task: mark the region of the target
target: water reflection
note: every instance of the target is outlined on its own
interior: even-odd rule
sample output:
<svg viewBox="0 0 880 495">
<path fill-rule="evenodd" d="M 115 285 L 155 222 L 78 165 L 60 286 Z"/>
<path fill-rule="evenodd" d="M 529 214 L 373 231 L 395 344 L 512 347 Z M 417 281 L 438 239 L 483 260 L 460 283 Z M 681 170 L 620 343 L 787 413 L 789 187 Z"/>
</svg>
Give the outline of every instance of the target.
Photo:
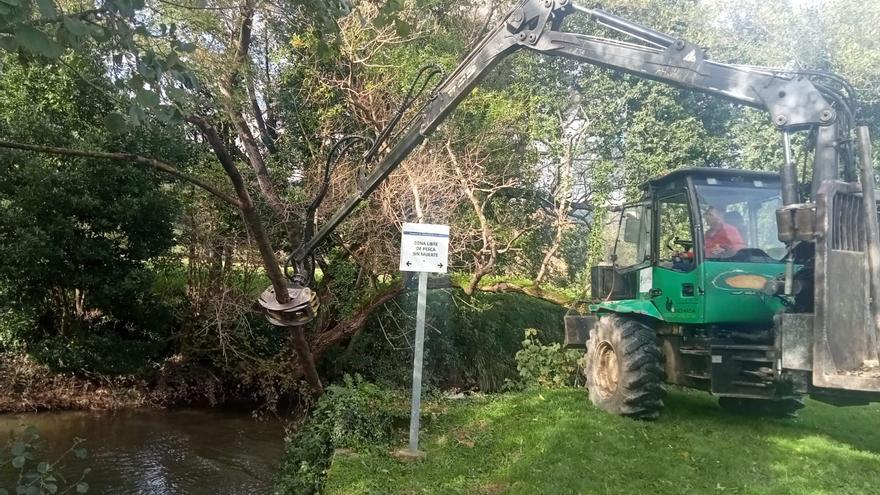
<svg viewBox="0 0 880 495">
<path fill-rule="evenodd" d="M 269 492 L 276 474 L 283 447 L 283 424 L 278 420 L 255 421 L 245 412 L 202 410 L 177 410 L 169 411 L 139 410 L 118 412 L 66 412 L 25 415 L 0 415 L 0 432 L 4 443 L 9 431 L 22 422 L 38 426 L 41 436 L 48 442 L 43 459 L 54 459 L 70 447 L 75 437 L 85 438 L 89 455 L 84 464 L 71 456 L 67 463 L 66 472 L 76 478 L 86 464 L 92 469 L 85 480 L 92 486 L 90 493 L 113 494 L 256 494 Z M 0 470 L 0 487 L 9 489 L 14 487 L 7 468 Z"/>
</svg>

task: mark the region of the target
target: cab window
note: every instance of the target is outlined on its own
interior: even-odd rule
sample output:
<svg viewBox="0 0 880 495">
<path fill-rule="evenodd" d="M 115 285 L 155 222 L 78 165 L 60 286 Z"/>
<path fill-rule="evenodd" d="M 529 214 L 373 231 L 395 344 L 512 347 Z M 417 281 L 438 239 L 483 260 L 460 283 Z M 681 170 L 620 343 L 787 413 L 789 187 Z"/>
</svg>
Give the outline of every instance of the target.
<svg viewBox="0 0 880 495">
<path fill-rule="evenodd" d="M 786 254 L 785 246 L 778 239 L 777 235 L 775 211 L 781 206 L 780 194 L 777 183 L 766 183 L 759 180 L 732 182 L 707 179 L 706 184 L 697 185 L 696 189 L 699 200 L 701 220 L 703 227 L 705 256 L 707 260 L 753 262 L 777 262 Z"/>
<path fill-rule="evenodd" d="M 650 210 L 645 204 L 626 205 L 622 212 L 615 249 L 615 264 L 619 269 L 624 270 L 646 265 L 650 260 L 651 219 Z"/>
</svg>

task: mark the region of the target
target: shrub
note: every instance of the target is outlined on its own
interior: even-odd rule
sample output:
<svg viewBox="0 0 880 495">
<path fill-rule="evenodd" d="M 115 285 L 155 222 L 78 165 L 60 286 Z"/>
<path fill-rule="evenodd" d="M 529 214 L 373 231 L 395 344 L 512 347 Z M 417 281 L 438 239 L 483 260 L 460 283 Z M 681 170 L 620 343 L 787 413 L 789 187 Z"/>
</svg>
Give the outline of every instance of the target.
<svg viewBox="0 0 880 495">
<path fill-rule="evenodd" d="M 161 361 L 168 347 L 168 343 L 160 340 L 148 340 L 144 337 L 138 338 L 126 338 L 112 331 L 103 331 L 97 330 L 92 332 L 80 331 L 70 336 L 57 336 L 33 342 L 28 346 L 29 355 L 37 361 L 46 365 L 54 372 L 83 372 L 107 375 L 148 375 L 152 369 L 152 363 Z"/>
<path fill-rule="evenodd" d="M 577 350 L 565 349 L 558 343 L 544 345 L 537 339 L 538 331 L 530 328 L 525 330 L 525 337 L 522 343 L 522 349 L 517 352 L 515 357 L 519 376 L 518 386 L 529 386 L 536 385 L 553 388 L 581 385 L 583 374 L 585 353 Z"/>
<path fill-rule="evenodd" d="M 34 323 L 36 316 L 26 309 L 22 308 L 17 308 L 12 305 L 0 304 L 0 352 L 19 351 L 23 350 L 26 346 L 27 338 L 33 334 Z M 0 289 L 0 297 L 5 297 L 5 294 Z"/>
<path fill-rule="evenodd" d="M 506 382 L 517 378 L 516 352 L 521 348 L 522 331 L 527 328 L 537 329 L 539 342 L 548 343 L 562 340 L 564 308 L 546 301 L 518 293 L 492 293 L 480 292 L 468 297 L 458 289 L 429 290 L 427 313 L 423 386 L 427 389 L 478 389 L 484 392 L 500 391 Z M 323 355 L 324 376 L 340 376 L 345 372 L 359 372 L 373 382 L 400 388 L 410 387 L 412 372 L 412 335 L 417 293 L 409 292 L 404 294 L 370 319 L 363 331 L 355 336 L 347 347 Z"/>
<path fill-rule="evenodd" d="M 372 383 L 367 382 L 359 375 L 345 375 L 342 385 L 329 386 L 307 419 L 303 421 L 295 431 L 287 437 L 283 474 L 276 488 L 276 493 L 303 495 L 320 492 L 334 450 L 344 448 L 367 449 L 389 444 L 392 439 L 395 424 L 407 418 L 408 411 L 404 397 L 397 393 L 382 389 Z"/>
</svg>

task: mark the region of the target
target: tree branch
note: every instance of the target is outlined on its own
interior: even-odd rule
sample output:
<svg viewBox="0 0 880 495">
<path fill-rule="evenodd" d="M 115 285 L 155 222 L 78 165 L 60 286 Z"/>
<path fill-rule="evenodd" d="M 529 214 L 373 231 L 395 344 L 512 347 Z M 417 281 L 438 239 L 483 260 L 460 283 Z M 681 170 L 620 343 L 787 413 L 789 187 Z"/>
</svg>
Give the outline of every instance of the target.
<svg viewBox="0 0 880 495">
<path fill-rule="evenodd" d="M 278 195 L 273 185 L 262 153 L 257 145 L 256 140 L 242 114 L 242 110 L 236 98 L 236 89 L 240 74 L 249 54 L 252 37 L 254 10 L 253 0 L 244 0 L 240 7 L 240 18 L 238 22 L 236 46 L 231 67 L 227 75 L 222 78 L 220 83 L 221 101 L 247 154 L 248 160 L 256 175 L 258 185 L 268 205 L 285 227 L 291 248 L 296 248 L 296 233 L 298 229 L 298 222 L 292 221 L 290 213 L 284 203 Z"/>
<path fill-rule="evenodd" d="M 224 142 L 213 126 L 204 117 L 192 115 L 185 119 L 199 128 L 211 146 L 230 180 L 240 201 L 240 208 L 246 224 L 258 247 L 267 276 L 270 280 L 275 290 L 275 295 L 278 302 L 284 304 L 289 301 L 286 278 L 278 264 L 271 242 L 265 230 L 241 175 L 228 151 Z"/>
<path fill-rule="evenodd" d="M 133 162 L 142 165 L 147 166 L 166 173 L 197 186 L 221 200 L 234 207 L 241 208 L 241 203 L 236 199 L 222 191 L 214 185 L 204 180 L 186 173 L 168 163 L 161 160 L 128 153 L 117 153 L 93 151 L 19 143 L 4 141 L 0 141 L 0 148 L 14 149 L 66 156 L 81 157 Z"/>
</svg>

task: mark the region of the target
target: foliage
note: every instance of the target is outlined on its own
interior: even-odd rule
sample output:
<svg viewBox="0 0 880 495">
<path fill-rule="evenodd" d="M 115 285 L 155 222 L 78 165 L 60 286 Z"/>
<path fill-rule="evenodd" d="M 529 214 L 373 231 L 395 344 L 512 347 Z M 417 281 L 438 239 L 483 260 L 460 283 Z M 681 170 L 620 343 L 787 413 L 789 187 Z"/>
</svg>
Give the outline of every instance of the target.
<svg viewBox="0 0 880 495">
<path fill-rule="evenodd" d="M 334 449 L 350 449 L 367 450 L 388 444 L 391 440 L 395 426 L 408 417 L 406 404 L 401 395 L 366 381 L 359 375 L 345 375 L 342 384 L 330 386 L 306 419 L 286 440 L 283 474 L 276 488 L 276 493 L 303 495 L 320 492 Z"/>
<path fill-rule="evenodd" d="M 83 494 L 89 492 L 89 485 L 84 479 L 92 469 L 84 467 L 78 479 L 68 479 L 60 472 L 66 468 L 66 463 L 73 458 L 81 461 L 87 458 L 87 449 L 81 445 L 86 441 L 76 437 L 70 447 L 54 460 L 44 460 L 39 456 L 43 442 L 37 429 L 33 426 L 22 425 L 20 429 L 11 431 L 5 445 L 0 450 L 0 475 L 0 479 L 16 479 L 15 486 L 8 490 L 0 487 L 0 495 L 18 494 L 23 495 L 52 495 L 58 493 L 72 493 Z"/>
<path fill-rule="evenodd" d="M 647 423 L 614 416 L 590 406 L 583 389 L 532 389 L 522 392 L 480 397 L 452 404 L 424 430 L 420 446 L 428 455 L 418 464 L 402 463 L 381 449 L 335 459 L 324 490 L 327 495 L 396 494 L 550 493 L 675 494 L 727 493 L 773 495 L 812 493 L 844 494 L 875 493 L 880 481 L 880 434 L 875 426 L 880 415 L 880 404 L 842 409 L 810 400 L 797 420 L 765 419 L 737 416 L 719 409 L 714 398 L 705 393 L 673 389 L 666 399 L 666 408 L 658 421 Z"/>
<path fill-rule="evenodd" d="M 566 386 L 578 386 L 583 385 L 583 373 L 584 369 L 583 360 L 585 356 L 583 351 L 571 349 L 564 349 L 558 341 L 547 345 L 542 345 L 537 339 L 538 331 L 531 328 L 525 330 L 525 338 L 522 342 L 522 349 L 516 352 L 517 370 L 519 374 L 518 386 L 539 386 L 549 388 L 558 388 Z"/>
<path fill-rule="evenodd" d="M 39 340 L 28 344 L 29 355 L 39 362 L 45 364 L 54 372 L 87 372 L 105 375 L 128 375 L 149 376 L 153 370 L 153 364 L 161 361 L 167 353 L 168 343 L 163 339 L 154 339 L 143 335 L 126 338 L 111 330 L 98 328 L 90 331 L 82 331 L 75 334 Z"/>
<path fill-rule="evenodd" d="M 458 289 L 430 290 L 427 298 L 425 355 L 423 381 L 425 388 L 450 389 L 478 389 L 485 392 L 500 391 L 507 381 L 517 377 L 515 354 L 520 349 L 521 333 L 526 328 L 538 329 L 536 339 L 543 343 L 559 341 L 562 337 L 563 308 L 543 300 L 516 293 L 497 294 L 480 292 L 468 297 Z M 355 336 L 346 348 L 329 353 L 323 366 L 326 375 L 332 379 L 348 372 L 356 372 L 384 386 L 395 388 L 407 388 L 411 382 L 412 364 L 412 335 L 417 294 L 413 291 L 401 296 L 371 318 L 364 330 Z"/>
<path fill-rule="evenodd" d="M 37 312 L 40 321 L 33 325 L 50 334 L 93 322 L 112 321 L 121 327 L 149 322 L 157 328 L 170 319 L 148 292 L 152 277 L 144 262 L 169 250 L 173 241 L 171 222 L 175 212 L 174 200 L 160 189 L 161 181 L 149 172 L 104 161 L 84 159 L 59 160 L 45 155 L 26 155 L 1 152 L 0 171 L 5 178 L 0 185 L 0 283 L 9 297 L 3 303 Z M 100 123 L 112 103 L 80 78 L 79 71 L 98 72 L 102 69 L 89 59 L 72 59 L 70 70 L 27 65 L 6 60 L 0 83 L 0 128 L 10 137 L 27 140 L 48 133 L 54 144 L 114 142 Z M 136 147 L 157 147 L 172 150 L 168 134 L 154 127 L 126 144 Z M 20 108 L 32 108 L 32 112 L 21 112 Z"/>
<path fill-rule="evenodd" d="M 154 16 L 142 14 L 147 4 L 144 0 L 109 0 L 89 8 L 62 0 L 9 0 L 0 4 L 0 50 L 16 54 L 23 59 L 43 63 L 60 59 L 72 53 L 102 51 L 111 57 L 113 76 L 118 87 L 129 90 L 116 95 L 123 108 L 105 115 L 104 124 L 110 132 L 123 133 L 130 125 L 137 126 L 145 120 L 147 111 L 155 111 L 164 121 L 179 120 L 182 115 L 176 107 L 160 99 L 159 84 L 163 82 L 172 90 L 165 94 L 179 96 L 180 88 L 195 88 L 199 85 L 182 59 L 195 49 L 195 45 L 175 23 L 153 23 Z"/>
<path fill-rule="evenodd" d="M 33 323 L 36 319 L 36 315 L 22 310 L 22 308 L 18 308 L 6 306 L 0 306 L 0 352 L 19 352 L 25 349 L 26 343 L 25 337 L 32 333 Z M 0 298 L 5 298 L 5 292 L 0 288 Z"/>
</svg>

